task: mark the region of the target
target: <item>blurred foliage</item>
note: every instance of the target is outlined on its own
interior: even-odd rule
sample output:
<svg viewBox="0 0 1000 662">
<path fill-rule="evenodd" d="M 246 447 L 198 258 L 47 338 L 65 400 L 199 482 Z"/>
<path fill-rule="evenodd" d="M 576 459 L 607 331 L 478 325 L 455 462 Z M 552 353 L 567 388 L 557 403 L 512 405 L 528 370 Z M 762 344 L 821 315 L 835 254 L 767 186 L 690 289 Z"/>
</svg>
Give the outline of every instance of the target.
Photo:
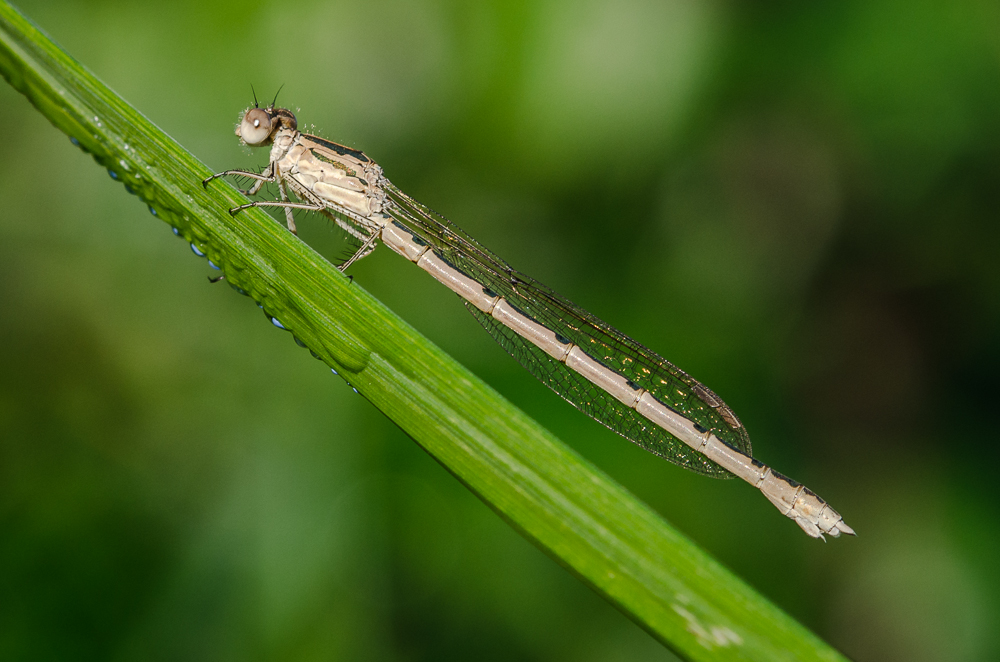
<svg viewBox="0 0 1000 662">
<path fill-rule="evenodd" d="M 748 425 L 758 457 L 826 496 L 859 532 L 859 539 L 816 544 L 745 485 L 691 475 L 621 440 L 559 400 L 508 358 L 444 289 L 391 253 L 379 251 L 352 269 L 366 288 L 818 634 L 856 660 L 976 660 L 1000 657 L 997 488 L 996 374 L 1000 368 L 1000 274 L 992 261 L 1000 242 L 1000 8 L 987 2 L 700 3 L 684 2 L 403 3 L 263 2 L 67 2 L 20 2 L 24 13 L 178 141 L 217 169 L 265 163 L 266 155 L 240 151 L 231 127 L 249 100 L 249 86 L 274 91 L 324 136 L 364 149 L 402 189 L 448 216 L 508 260 L 661 353 L 720 393 Z M 208 284 L 200 261 L 5 84 L 0 89 L 1 149 L 7 165 L 0 192 L 0 659 L 672 659 L 653 640 L 504 524 L 376 411 L 293 345 L 242 298 Z M 344 248 L 324 221 L 300 219 L 303 238 L 333 256 Z"/>
</svg>

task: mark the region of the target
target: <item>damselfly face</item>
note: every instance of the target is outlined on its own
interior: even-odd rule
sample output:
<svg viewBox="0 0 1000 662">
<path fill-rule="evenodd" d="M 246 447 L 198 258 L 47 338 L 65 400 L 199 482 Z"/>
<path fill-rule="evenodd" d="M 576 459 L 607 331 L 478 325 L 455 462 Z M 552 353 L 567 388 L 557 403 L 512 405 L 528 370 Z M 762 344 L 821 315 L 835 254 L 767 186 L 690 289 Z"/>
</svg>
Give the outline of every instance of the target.
<svg viewBox="0 0 1000 662">
<path fill-rule="evenodd" d="M 293 113 L 287 109 L 281 108 L 276 108 L 272 105 L 262 109 L 256 106 L 247 110 L 241 122 L 237 127 L 235 132 L 247 145 L 256 147 L 269 143 L 273 138 L 275 132 L 281 128 L 296 130 L 297 126 L 297 121 Z"/>
</svg>

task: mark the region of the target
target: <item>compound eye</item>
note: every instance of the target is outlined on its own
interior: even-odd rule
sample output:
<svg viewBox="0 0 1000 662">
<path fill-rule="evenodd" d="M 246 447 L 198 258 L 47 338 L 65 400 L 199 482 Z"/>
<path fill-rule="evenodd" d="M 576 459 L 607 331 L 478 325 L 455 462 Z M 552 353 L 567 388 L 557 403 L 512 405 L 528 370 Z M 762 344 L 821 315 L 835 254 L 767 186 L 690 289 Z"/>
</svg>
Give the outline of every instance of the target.
<svg viewBox="0 0 1000 662">
<path fill-rule="evenodd" d="M 254 108 L 247 111 L 239 127 L 239 134 L 246 144 L 253 146 L 258 146 L 266 142 L 272 133 L 272 122 L 270 117 L 264 109 Z"/>
</svg>

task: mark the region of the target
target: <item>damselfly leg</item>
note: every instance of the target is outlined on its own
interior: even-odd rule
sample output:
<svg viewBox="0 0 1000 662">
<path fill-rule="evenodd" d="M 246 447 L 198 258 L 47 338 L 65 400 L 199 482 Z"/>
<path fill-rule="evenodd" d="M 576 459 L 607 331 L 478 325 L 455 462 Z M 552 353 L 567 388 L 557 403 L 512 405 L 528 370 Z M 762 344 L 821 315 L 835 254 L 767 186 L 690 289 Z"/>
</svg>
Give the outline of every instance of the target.
<svg viewBox="0 0 1000 662">
<path fill-rule="evenodd" d="M 347 261 L 337 267 L 340 271 L 345 272 L 352 264 L 373 252 L 376 247 L 379 236 L 379 233 L 374 233 L 368 239 Z"/>
<path fill-rule="evenodd" d="M 273 166 L 269 165 L 268 168 L 260 173 L 239 169 L 233 169 L 214 174 L 202 180 L 203 187 L 207 188 L 208 183 L 218 178 L 226 176 L 234 176 L 245 177 L 256 180 L 255 184 L 249 189 L 237 189 L 242 193 L 246 195 L 255 195 L 264 183 L 268 183 L 276 181 L 273 173 Z"/>
</svg>

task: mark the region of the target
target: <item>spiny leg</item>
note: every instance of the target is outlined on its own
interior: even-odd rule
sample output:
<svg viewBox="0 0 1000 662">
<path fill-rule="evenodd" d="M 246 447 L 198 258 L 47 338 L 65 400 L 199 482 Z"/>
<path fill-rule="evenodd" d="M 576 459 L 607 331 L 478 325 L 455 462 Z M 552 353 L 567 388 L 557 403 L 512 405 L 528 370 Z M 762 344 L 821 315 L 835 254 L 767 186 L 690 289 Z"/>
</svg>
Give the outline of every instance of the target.
<svg viewBox="0 0 1000 662">
<path fill-rule="evenodd" d="M 250 188 L 246 190 L 240 189 L 243 194 L 249 197 L 256 195 L 264 183 L 268 183 L 275 180 L 274 176 L 269 179 L 258 178 L 254 184 Z M 270 172 L 270 167 L 269 169 L 264 172 Z"/>
<path fill-rule="evenodd" d="M 376 247 L 376 242 L 380 235 L 380 232 L 374 232 L 354 254 L 353 256 L 337 268 L 341 271 L 344 272 L 355 262 L 373 252 Z"/>
<path fill-rule="evenodd" d="M 297 235 L 297 229 L 294 220 L 291 208 L 286 206 L 284 210 L 286 218 L 286 223 L 288 228 L 292 234 Z M 276 174 L 275 176 L 279 187 L 281 201 L 287 203 L 289 200 L 284 180 Z"/>
<path fill-rule="evenodd" d="M 229 213 L 234 216 L 242 210 L 254 207 L 280 207 L 288 209 L 303 209 L 309 211 L 318 211 L 324 208 L 322 206 L 284 201 L 255 201 L 230 209 Z"/>
<path fill-rule="evenodd" d="M 239 189 L 243 194 L 249 197 L 256 195 L 264 183 L 268 183 L 278 180 L 274 164 L 272 161 L 268 166 L 259 176 L 255 177 L 256 181 L 248 190 Z"/>
<path fill-rule="evenodd" d="M 248 177 L 257 181 L 249 191 L 240 191 L 246 194 L 252 195 L 256 193 L 265 182 L 271 182 L 276 181 L 273 172 L 271 165 L 266 170 L 260 173 L 239 169 L 228 170 L 214 174 L 202 180 L 203 187 L 207 188 L 208 183 L 215 179 L 226 176 L 232 175 Z"/>
</svg>

